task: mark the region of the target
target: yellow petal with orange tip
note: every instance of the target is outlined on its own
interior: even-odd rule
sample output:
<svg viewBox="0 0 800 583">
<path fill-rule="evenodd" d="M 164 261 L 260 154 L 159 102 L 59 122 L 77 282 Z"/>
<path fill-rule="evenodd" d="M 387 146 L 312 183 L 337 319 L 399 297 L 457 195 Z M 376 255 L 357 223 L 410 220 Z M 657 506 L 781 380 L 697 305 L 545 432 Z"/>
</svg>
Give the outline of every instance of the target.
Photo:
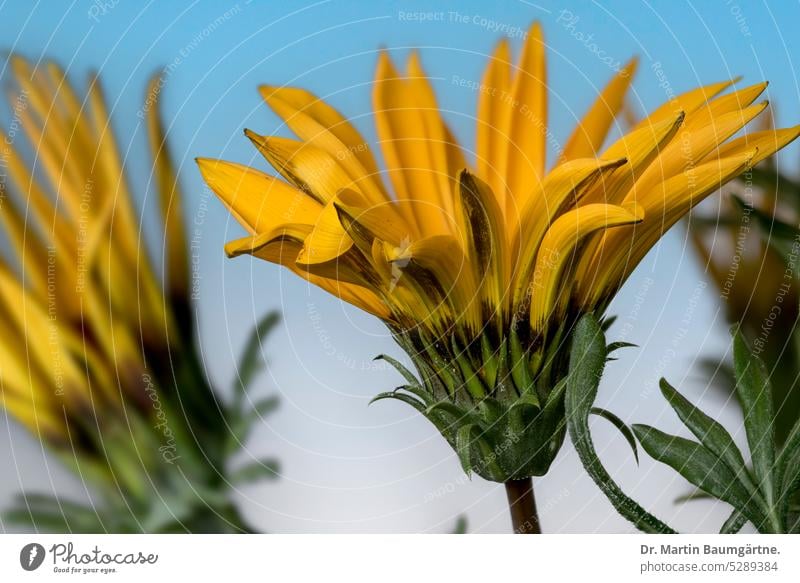
<svg viewBox="0 0 800 583">
<path fill-rule="evenodd" d="M 498 44 L 486 67 L 479 90 L 476 135 L 476 165 L 478 176 L 489 184 L 498 201 L 500 207 L 505 213 L 506 197 L 506 186 L 505 177 L 500 167 L 505 167 L 505 160 L 500 161 L 506 152 L 506 141 L 510 139 L 508 124 L 511 110 L 509 106 L 511 85 L 511 58 L 508 40 L 504 38 Z"/>
<path fill-rule="evenodd" d="M 553 310 L 559 300 L 559 291 L 564 284 L 564 271 L 572 264 L 577 263 L 576 249 L 585 237 L 596 231 L 641 222 L 644 216 L 642 210 L 635 206 L 627 208 L 613 205 L 599 204 L 590 204 L 572 210 L 559 217 L 548 230 L 538 251 L 534 270 L 531 279 L 528 283 L 530 292 L 530 323 L 534 331 L 542 331 L 549 317 L 559 318 L 559 314 L 553 314 Z"/>
<path fill-rule="evenodd" d="M 205 181 L 242 226 L 253 235 L 269 231 L 282 224 L 297 223 L 312 225 L 316 222 L 324 206 L 306 193 L 281 180 L 244 165 L 206 158 L 198 158 L 196 162 Z"/>
<path fill-rule="evenodd" d="M 561 157 L 561 162 L 577 158 L 597 156 L 604 142 L 614 120 L 622 108 L 626 94 L 637 69 L 638 59 L 634 58 L 623 67 L 606 86 L 590 109 L 575 129 L 567 142 Z"/>
<path fill-rule="evenodd" d="M 547 88 L 545 47 L 541 25 L 537 22 L 530 28 L 523 47 L 518 69 L 515 74 L 512 86 L 511 112 L 508 121 L 508 133 L 506 161 L 501 170 L 507 178 L 508 191 L 510 195 L 507 201 L 507 208 L 523 206 L 531 191 L 544 176 L 547 144 Z"/>
</svg>

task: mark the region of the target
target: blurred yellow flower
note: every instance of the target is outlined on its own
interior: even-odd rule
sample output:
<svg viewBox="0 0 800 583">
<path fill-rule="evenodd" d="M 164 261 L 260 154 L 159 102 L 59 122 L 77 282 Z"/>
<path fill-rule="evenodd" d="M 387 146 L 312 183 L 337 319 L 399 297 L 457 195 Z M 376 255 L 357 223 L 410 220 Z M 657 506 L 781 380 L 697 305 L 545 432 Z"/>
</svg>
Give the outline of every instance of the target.
<svg viewBox="0 0 800 583">
<path fill-rule="evenodd" d="M 243 444 L 253 411 L 244 411 L 241 390 L 233 407 L 216 399 L 197 357 L 189 294 L 189 266 L 176 170 L 165 146 L 165 134 L 156 105 L 162 85 L 159 77 L 152 78 L 143 114 L 153 162 L 141 174 L 159 198 L 164 228 L 157 240 L 164 255 L 162 279 L 148 252 L 128 181 L 127 160 L 115 138 L 98 77 L 91 76 L 85 96 L 77 93 L 57 64 L 45 61 L 35 67 L 19 56 L 10 57 L 14 86 L 10 99 L 13 119 L 0 153 L 3 169 L 0 214 L 12 252 L 9 258 L 0 257 L 0 324 L 4 333 L 0 353 L 0 404 L 101 494 L 92 508 L 43 496 L 24 496 L 6 516 L 13 522 L 29 522 L 44 530 L 103 531 L 241 530 L 245 528 L 226 494 L 234 479 L 227 472 L 227 458 Z"/>
</svg>

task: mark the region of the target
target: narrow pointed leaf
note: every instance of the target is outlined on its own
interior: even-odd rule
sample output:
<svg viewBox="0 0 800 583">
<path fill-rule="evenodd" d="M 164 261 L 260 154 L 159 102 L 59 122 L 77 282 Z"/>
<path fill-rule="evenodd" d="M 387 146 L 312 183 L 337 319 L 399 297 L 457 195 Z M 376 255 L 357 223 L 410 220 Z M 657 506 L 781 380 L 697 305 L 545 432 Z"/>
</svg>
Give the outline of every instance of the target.
<svg viewBox="0 0 800 583">
<path fill-rule="evenodd" d="M 745 427 L 752 460 L 753 470 L 768 506 L 773 504 L 775 495 L 773 479 L 775 468 L 775 444 L 774 437 L 772 395 L 768 373 L 762 360 L 750 352 L 740 331 L 736 330 L 734 334 L 734 366 L 736 378 L 736 390 L 744 416 Z"/>
<path fill-rule="evenodd" d="M 258 372 L 263 369 L 264 363 L 260 349 L 265 339 L 271 330 L 276 326 L 280 319 L 280 315 L 276 312 L 270 312 L 263 317 L 253 329 L 247 342 L 238 365 L 238 382 L 234 384 L 238 392 L 243 392 L 247 389 Z"/>
<path fill-rule="evenodd" d="M 735 534 L 739 532 L 744 525 L 748 521 L 747 517 L 738 510 L 734 510 L 720 529 L 720 534 Z"/>
<path fill-rule="evenodd" d="M 748 490 L 752 490 L 753 486 L 743 456 L 731 436 L 721 424 L 715 421 L 691 403 L 665 380 L 662 378 L 660 382 L 661 392 L 683 422 L 702 445 L 726 464 Z"/>
<path fill-rule="evenodd" d="M 632 428 L 638 440 L 647 453 L 656 460 L 670 466 L 692 484 L 715 497 L 728 503 L 744 514 L 758 526 L 763 520 L 763 515 L 755 505 L 751 495 L 737 479 L 734 473 L 713 453 L 705 448 L 701 444 L 681 437 L 668 434 L 646 425 L 634 424 Z"/>
<path fill-rule="evenodd" d="M 638 450 L 635 438 L 631 430 L 625 422 L 613 413 L 605 409 L 597 407 L 592 407 L 589 413 L 603 418 L 610 422 L 613 426 L 619 430 L 628 443 L 631 449 L 637 463 L 638 465 L 639 461 Z"/>
</svg>

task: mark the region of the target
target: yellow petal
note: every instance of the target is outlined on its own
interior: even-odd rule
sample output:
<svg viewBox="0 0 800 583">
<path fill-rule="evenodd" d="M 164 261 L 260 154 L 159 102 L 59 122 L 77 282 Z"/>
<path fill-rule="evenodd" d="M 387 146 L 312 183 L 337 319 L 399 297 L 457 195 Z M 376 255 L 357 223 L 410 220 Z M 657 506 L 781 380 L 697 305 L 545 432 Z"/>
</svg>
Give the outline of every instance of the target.
<svg viewBox="0 0 800 583">
<path fill-rule="evenodd" d="M 500 161 L 506 155 L 506 143 L 510 138 L 508 132 L 508 121 L 511 110 L 509 106 L 511 95 L 510 50 L 508 40 L 503 38 L 498 44 L 485 70 L 479 90 L 476 134 L 477 150 L 477 171 L 479 176 L 489 184 L 498 201 L 499 206 L 505 212 L 505 199 L 506 185 L 504 173 L 505 160 Z"/>
<path fill-rule="evenodd" d="M 350 190 L 343 190 L 334 202 L 339 212 L 341 222 L 351 238 L 365 254 L 370 255 L 373 240 L 377 238 L 397 246 L 416 239 L 416 235 L 405 220 L 396 213 L 392 204 L 388 203 L 383 205 L 369 205 L 358 192 Z"/>
<path fill-rule="evenodd" d="M 299 265 L 310 265 L 330 262 L 350 250 L 353 244 L 352 240 L 348 235 L 341 223 L 338 210 L 335 205 L 336 198 L 327 204 L 319 215 L 311 233 L 305 240 L 303 249 L 296 260 Z"/>
<path fill-rule="evenodd" d="M 719 147 L 716 154 L 712 153 L 709 157 L 716 156 L 723 158 L 736 156 L 753 149 L 757 150 L 752 162 L 754 166 L 795 140 L 800 134 L 800 125 L 788 128 L 776 130 L 768 130 L 748 133 Z"/>
<path fill-rule="evenodd" d="M 585 202 L 604 202 L 612 204 L 617 204 L 621 203 L 633 183 L 660 154 L 663 149 L 674 137 L 680 128 L 685 116 L 682 112 L 678 112 L 675 116 L 643 127 L 622 137 L 603 153 L 602 158 L 609 160 L 624 158 L 629 162 L 603 176 L 603 180 L 597 182 L 596 187 L 586 194 Z"/>
<path fill-rule="evenodd" d="M 641 210 L 636 208 L 628 209 L 619 206 L 600 204 L 590 204 L 572 210 L 559 217 L 550 228 L 544 238 L 537 254 L 536 264 L 529 287 L 531 297 L 530 312 L 530 322 L 534 331 L 541 331 L 550 317 L 557 319 L 561 315 L 552 313 L 559 299 L 559 292 L 564 283 L 564 271 L 572 264 L 576 264 L 578 259 L 575 255 L 580 242 L 587 236 L 596 231 L 640 222 L 643 217 Z"/>
<path fill-rule="evenodd" d="M 158 101 L 160 93 L 161 76 L 157 75 L 150 79 L 146 95 L 153 100 L 147 114 L 147 127 L 150 150 L 153 156 L 153 172 L 156 184 L 164 226 L 165 263 L 166 283 L 172 297 L 188 300 L 190 281 L 186 231 L 183 222 L 182 194 L 178 181 L 177 170 L 167 148 L 165 131 L 161 120 Z"/>
<path fill-rule="evenodd" d="M 638 59 L 634 58 L 622 69 L 615 76 L 604 89 L 590 109 L 576 128 L 568 141 L 561 158 L 562 162 L 577 158 L 597 156 L 606 138 L 612 123 L 623 106 L 625 96 L 630 85 L 638 64 Z"/>
<path fill-rule="evenodd" d="M 367 312 L 385 320 L 391 320 L 392 316 L 388 308 L 373 291 L 365 287 L 346 281 L 351 274 L 343 270 L 334 275 L 341 276 L 341 281 L 334 277 L 320 276 L 300 268 L 294 261 L 302 248 L 302 242 L 311 230 L 305 225 L 289 225 L 275 231 L 230 242 L 225 247 L 226 253 L 231 257 L 246 254 L 250 254 L 262 259 L 282 265 L 311 283 Z M 352 276 L 362 279 L 360 276 Z"/>
<path fill-rule="evenodd" d="M 418 95 L 419 83 L 415 85 L 400 76 L 386 52 L 380 52 L 373 93 L 375 121 L 388 172 L 402 211 L 416 226 L 420 233 L 430 235 L 452 233 L 452 226 L 448 219 L 451 202 L 444 201 L 441 186 L 447 176 L 448 168 L 446 160 L 442 158 L 441 137 L 439 147 L 432 148 L 431 141 L 437 135 L 442 136 L 442 127 L 428 127 L 431 116 L 423 113 L 432 106 L 422 95 Z"/>
<path fill-rule="evenodd" d="M 244 131 L 271 165 L 288 181 L 323 205 L 333 199 L 340 190 L 347 188 L 360 190 L 338 161 L 325 151 L 313 145 L 285 138 L 261 136 L 249 130 Z"/>
<path fill-rule="evenodd" d="M 503 213 L 494 194 L 486 184 L 464 170 L 460 176 L 460 181 L 456 196 L 457 219 L 462 237 L 461 245 L 470 263 L 469 267 L 473 272 L 473 278 L 480 286 L 482 302 L 485 302 L 488 313 L 493 313 L 499 316 L 504 305 L 510 301 L 508 286 L 510 276 L 509 253 Z"/>
<path fill-rule="evenodd" d="M 532 25 L 527 35 L 518 69 L 514 78 L 512 92 L 513 98 L 509 123 L 509 139 L 504 173 L 507 177 L 508 190 L 511 196 L 507 206 L 512 205 L 520 207 L 544 175 L 548 132 L 547 119 L 547 88 L 545 47 L 541 25 L 537 22 Z"/>
<path fill-rule="evenodd" d="M 477 333 L 481 326 L 481 308 L 471 267 L 457 239 L 450 235 L 438 235 L 418 240 L 405 247 L 384 246 L 389 261 L 392 265 L 392 274 L 397 280 L 398 286 L 407 286 L 413 291 L 417 306 L 410 302 L 407 307 L 419 322 L 432 321 L 426 324 L 442 331 L 457 321 L 461 328 Z"/>
<path fill-rule="evenodd" d="M 197 163 L 204 180 L 238 221 L 253 235 L 272 230 L 282 224 L 296 223 L 312 225 L 316 222 L 323 206 L 304 192 L 293 187 L 281 180 L 243 165 L 211 159 L 197 158 Z"/>
<path fill-rule="evenodd" d="M 528 201 L 522 213 L 512 249 L 519 249 L 514 286 L 514 305 L 518 303 L 526 292 L 534 266 L 533 261 L 542 240 L 553 221 L 568 209 L 578 204 L 582 197 L 603 174 L 612 171 L 625 163 L 626 159 L 604 160 L 590 158 L 572 160 L 558 166 L 548 174 Z"/>
<path fill-rule="evenodd" d="M 625 201 L 641 200 L 653 192 L 656 185 L 674 176 L 703 162 L 706 157 L 722 143 L 733 135 L 765 109 L 767 103 L 763 102 L 738 111 L 729 112 L 718 117 L 713 124 L 690 130 L 684 130 L 671 142 L 667 145 L 658 157 L 634 184 L 633 189 L 626 197 Z"/>
<path fill-rule="evenodd" d="M 293 132 L 303 141 L 324 150 L 338 162 L 355 182 L 368 199 L 375 203 L 386 202 L 389 198 L 382 185 L 378 168 L 367 143 L 357 130 L 333 108 L 309 92 L 295 88 L 261 86 L 260 91 L 267 104 L 282 118 Z"/>
<path fill-rule="evenodd" d="M 731 179 L 748 168 L 756 154 L 753 150 L 737 156 L 707 162 L 671 178 L 656 186 L 642 201 L 645 214 L 645 221 L 634 228 L 620 229 L 605 233 L 594 251 L 585 255 L 578 270 L 578 295 L 581 305 L 586 309 L 597 305 L 605 297 L 610 297 L 661 237 L 683 216 L 694 206 Z"/>
<path fill-rule="evenodd" d="M 286 123 L 293 132 L 303 141 L 320 140 L 316 145 L 324 148 L 338 159 L 343 159 L 347 153 L 353 155 L 368 174 L 377 176 L 380 172 L 367 142 L 356 128 L 334 108 L 310 92 L 303 89 L 291 87 L 274 87 L 265 85 L 258 88 L 265 101 Z"/>
<path fill-rule="evenodd" d="M 458 172 L 467 166 L 461 150 L 455 142 L 440 113 L 434 91 L 422 66 L 418 52 L 412 51 L 408 63 L 408 83 L 410 92 L 414 97 L 419 115 L 422 120 L 425 133 L 424 141 L 427 147 L 427 160 L 430 171 L 435 177 L 438 195 L 437 202 L 448 217 L 453 215 L 453 194 L 459 177 L 453 171 L 454 167 Z"/>
<path fill-rule="evenodd" d="M 661 105 L 648 116 L 640 121 L 631 131 L 635 131 L 649 125 L 655 124 L 665 119 L 674 117 L 679 112 L 683 112 L 688 115 L 695 111 L 736 82 L 738 78 L 728 81 L 720 82 L 696 88 L 679 95 Z"/>
<path fill-rule="evenodd" d="M 768 84 L 767 82 L 762 82 L 713 99 L 706 104 L 687 116 L 686 123 L 686 128 L 691 130 L 705 126 L 714 123 L 717 118 L 727 113 L 743 110 L 754 102 L 757 97 L 765 90 Z"/>
</svg>

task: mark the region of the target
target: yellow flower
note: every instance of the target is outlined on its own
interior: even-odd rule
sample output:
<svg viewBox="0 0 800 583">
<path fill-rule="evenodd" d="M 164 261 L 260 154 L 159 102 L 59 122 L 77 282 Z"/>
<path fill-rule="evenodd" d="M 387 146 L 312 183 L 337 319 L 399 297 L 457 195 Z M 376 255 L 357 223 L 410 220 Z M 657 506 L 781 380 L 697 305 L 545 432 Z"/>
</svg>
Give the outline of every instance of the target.
<svg viewBox="0 0 800 583">
<path fill-rule="evenodd" d="M 3 184 L 3 203 L 0 213 L 18 265 L 14 266 L 0 257 L 0 318 L 5 334 L 1 359 L 4 405 L 33 432 L 67 448 L 93 409 L 122 414 L 123 398 L 144 399 L 145 350 L 165 348 L 168 328 L 173 329 L 174 317 L 151 263 L 141 245 L 141 232 L 123 168 L 123 159 L 113 135 L 98 78 L 91 78 L 86 96 L 78 96 L 58 65 L 49 62 L 35 68 L 19 56 L 12 56 L 11 67 L 18 90 L 11 96 L 12 124 L 2 147 L 2 160 L 7 172 Z M 151 138 L 159 147 L 154 149 L 157 179 L 166 180 L 160 125 L 151 115 Z M 36 152 L 31 165 L 23 155 L 25 138 Z M 159 190 L 177 208 L 179 201 L 171 191 Z M 180 273 L 181 268 L 170 259 L 170 273 Z"/>
<path fill-rule="evenodd" d="M 263 98 L 299 139 L 246 134 L 281 177 L 231 162 L 198 159 L 204 179 L 250 235 L 226 245 L 229 256 L 248 254 L 285 266 L 311 282 L 384 320 L 414 361 L 423 379 L 415 397 L 403 395 L 436 423 L 470 466 L 496 422 L 495 404 L 526 403 L 534 426 L 548 426 L 546 440 L 521 430 L 534 461 L 496 457 L 494 470 L 481 462 L 474 469 L 491 480 L 545 473 L 563 437 L 559 383 L 563 376 L 570 328 L 583 312 L 601 312 L 638 263 L 668 229 L 706 195 L 797 137 L 800 127 L 733 136 L 768 106 L 754 102 L 767 85 L 759 84 L 722 95 L 734 81 L 700 87 L 670 100 L 609 147 L 603 148 L 638 65 L 635 58 L 614 76 L 561 148 L 555 143 L 547 121 L 548 93 L 545 46 L 539 24 L 532 25 L 517 63 L 512 63 L 509 44 L 502 40 L 489 60 L 479 89 L 475 159 L 454 140 L 417 53 L 411 53 L 404 72 L 398 72 L 387 51 L 380 54 L 373 89 L 374 116 L 388 184 L 363 136 L 339 112 L 304 89 L 262 86 Z M 547 149 L 558 150 L 548 170 Z M 457 416 L 479 415 L 466 423 Z M 473 445 L 457 447 L 460 438 Z M 487 438 L 490 447 L 500 438 Z"/>
<path fill-rule="evenodd" d="M 162 84 L 158 76 L 151 81 L 145 106 L 139 111 L 147 127 L 152 165 L 146 164 L 141 174 L 160 201 L 164 229 L 157 241 L 164 254 L 164 278 L 159 277 L 147 249 L 128 181 L 127 150 L 116 142 L 98 79 L 92 75 L 85 94 L 77 93 L 57 64 L 45 62 L 35 67 L 15 55 L 10 60 L 15 83 L 10 99 L 12 121 L 0 150 L 2 169 L 0 215 L 12 253 L 0 258 L 0 404 L 94 489 L 92 508 L 39 495 L 23 495 L 4 517 L 13 522 L 31 523 L 38 529 L 67 531 L 228 531 L 246 528 L 227 497 L 236 474 L 228 475 L 228 458 L 245 438 L 254 414 L 245 405 L 241 390 L 234 404 L 219 402 L 209 386 L 197 355 L 190 310 L 189 267 L 176 171 L 166 148 L 164 128 L 158 116 L 157 101 Z M 263 415 L 274 403 L 263 401 L 256 404 Z M 251 468 L 241 479 L 264 476 Z M 250 377 L 258 365 L 250 362 Z"/>
</svg>

